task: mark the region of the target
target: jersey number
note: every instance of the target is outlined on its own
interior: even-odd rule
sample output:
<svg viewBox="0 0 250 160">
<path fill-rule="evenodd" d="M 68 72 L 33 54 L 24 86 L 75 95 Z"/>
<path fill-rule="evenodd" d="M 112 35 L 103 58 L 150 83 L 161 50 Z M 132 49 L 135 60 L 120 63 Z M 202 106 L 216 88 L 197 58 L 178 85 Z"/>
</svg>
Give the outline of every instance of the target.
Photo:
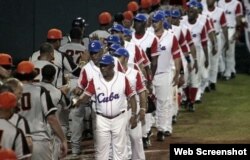
<svg viewBox="0 0 250 160">
<path fill-rule="evenodd" d="M 31 108 L 31 97 L 30 99 L 31 95 L 30 93 L 23 93 L 21 100 L 21 106 L 22 110 L 30 110 Z"/>
<path fill-rule="evenodd" d="M 1 143 L 2 142 L 3 130 L 0 130 L 0 150 L 2 148 Z"/>
</svg>

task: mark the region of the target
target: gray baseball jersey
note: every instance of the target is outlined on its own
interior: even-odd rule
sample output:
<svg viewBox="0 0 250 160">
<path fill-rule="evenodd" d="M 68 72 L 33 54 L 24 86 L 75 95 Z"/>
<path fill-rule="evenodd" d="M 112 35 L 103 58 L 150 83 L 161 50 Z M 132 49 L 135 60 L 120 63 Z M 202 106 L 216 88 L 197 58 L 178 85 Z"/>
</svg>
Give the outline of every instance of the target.
<svg viewBox="0 0 250 160">
<path fill-rule="evenodd" d="M 21 159 L 32 156 L 31 155 L 31 153 L 29 149 L 28 145 L 24 136 L 23 132 L 8 121 L 4 119 L 0 119 L 0 148 L 12 149 L 15 152 L 18 159 Z"/>
<path fill-rule="evenodd" d="M 18 114 L 14 113 L 8 121 L 12 123 L 13 125 L 22 130 L 25 136 L 31 136 L 30 129 L 29 125 L 26 119 L 22 116 Z"/>
</svg>

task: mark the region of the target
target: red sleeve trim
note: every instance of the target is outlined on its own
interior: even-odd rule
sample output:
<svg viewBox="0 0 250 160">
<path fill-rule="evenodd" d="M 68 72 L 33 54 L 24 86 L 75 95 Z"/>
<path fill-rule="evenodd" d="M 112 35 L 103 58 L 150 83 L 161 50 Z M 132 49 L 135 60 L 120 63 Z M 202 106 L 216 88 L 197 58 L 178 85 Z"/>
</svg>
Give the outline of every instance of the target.
<svg viewBox="0 0 250 160">
<path fill-rule="evenodd" d="M 86 70 L 84 69 L 81 74 L 83 74 L 81 76 L 81 80 L 80 84 L 82 84 L 79 86 L 83 89 L 85 89 L 88 84 L 88 80 Z"/>
<path fill-rule="evenodd" d="M 158 42 L 157 38 L 154 38 L 154 39 L 151 46 L 151 55 L 152 57 L 155 56 L 159 55 L 158 50 Z"/>
<path fill-rule="evenodd" d="M 131 97 L 134 95 L 135 95 L 135 93 L 132 89 L 130 84 L 126 76 L 125 79 L 125 95 L 130 98 Z"/>
<path fill-rule="evenodd" d="M 91 97 L 91 96 L 95 94 L 95 88 L 93 79 L 91 80 L 90 80 L 84 92 L 85 94 Z"/>
<path fill-rule="evenodd" d="M 141 74 L 140 76 L 139 72 L 137 72 L 136 79 L 137 80 L 136 83 L 136 92 L 139 93 L 145 90 L 146 90 L 144 85 L 143 84 Z"/>
</svg>

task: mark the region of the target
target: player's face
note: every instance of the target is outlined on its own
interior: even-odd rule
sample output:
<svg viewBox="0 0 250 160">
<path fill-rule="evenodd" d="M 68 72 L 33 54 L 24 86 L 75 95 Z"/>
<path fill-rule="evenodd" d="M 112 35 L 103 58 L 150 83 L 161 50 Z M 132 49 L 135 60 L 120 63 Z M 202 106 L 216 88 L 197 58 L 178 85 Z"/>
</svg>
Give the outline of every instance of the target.
<svg viewBox="0 0 250 160">
<path fill-rule="evenodd" d="M 196 8 L 191 7 L 191 8 L 188 9 L 188 14 L 187 12 L 188 18 L 189 20 L 193 20 L 197 18 L 197 13 L 198 13 Z"/>
<path fill-rule="evenodd" d="M 145 27 L 146 23 L 144 22 L 134 21 L 134 28 L 136 32 L 141 32 L 145 30 Z"/>
<path fill-rule="evenodd" d="M 123 26 L 126 28 L 130 28 L 132 25 L 132 21 L 130 20 L 125 20 L 127 19 L 123 20 Z"/>
<path fill-rule="evenodd" d="M 99 60 L 101 59 L 102 53 L 102 49 L 101 51 L 96 53 L 92 53 L 90 54 L 90 58 L 97 67 L 99 64 Z"/>
<path fill-rule="evenodd" d="M 171 24 L 178 26 L 180 25 L 180 21 L 179 18 L 172 18 Z"/>
<path fill-rule="evenodd" d="M 100 70 L 104 78 L 111 76 L 112 73 L 113 75 L 113 71 L 114 65 L 99 64 L 100 68 Z"/>
<path fill-rule="evenodd" d="M 215 3 L 215 0 L 206 0 L 208 8 L 209 7 L 213 7 Z"/>
<path fill-rule="evenodd" d="M 152 21 L 152 25 L 154 29 L 155 33 L 156 32 L 160 30 L 163 28 L 163 22 L 161 21 L 156 22 L 158 21 Z"/>
</svg>

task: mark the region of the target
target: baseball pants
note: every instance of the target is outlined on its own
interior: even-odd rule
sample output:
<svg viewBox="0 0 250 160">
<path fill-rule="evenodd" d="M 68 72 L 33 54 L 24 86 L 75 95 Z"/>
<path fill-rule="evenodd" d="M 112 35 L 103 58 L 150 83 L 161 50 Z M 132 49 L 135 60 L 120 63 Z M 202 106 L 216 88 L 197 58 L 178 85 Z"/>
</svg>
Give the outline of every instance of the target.
<svg viewBox="0 0 250 160">
<path fill-rule="evenodd" d="M 47 140 L 43 140 L 39 141 L 33 140 L 33 147 L 31 160 L 52 160 L 52 145 L 51 141 Z"/>
</svg>

